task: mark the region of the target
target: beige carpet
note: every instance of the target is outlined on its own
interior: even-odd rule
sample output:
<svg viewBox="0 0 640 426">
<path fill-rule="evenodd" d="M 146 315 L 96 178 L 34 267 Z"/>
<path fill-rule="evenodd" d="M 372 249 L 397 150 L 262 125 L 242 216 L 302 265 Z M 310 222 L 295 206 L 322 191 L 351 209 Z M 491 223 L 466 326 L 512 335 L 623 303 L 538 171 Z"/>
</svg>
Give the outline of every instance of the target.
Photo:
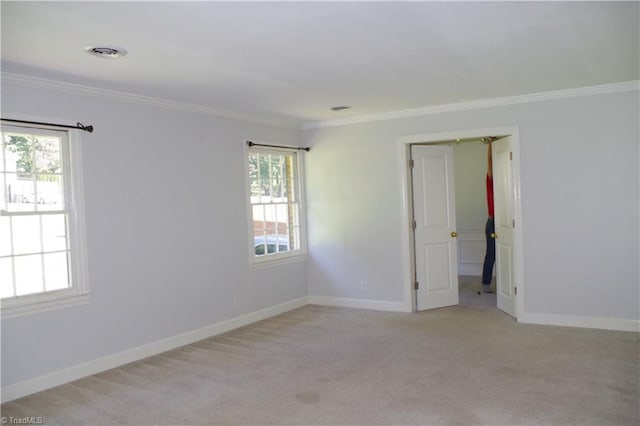
<svg viewBox="0 0 640 426">
<path fill-rule="evenodd" d="M 638 334 L 629 333 L 518 324 L 495 308 L 495 296 L 476 294 L 478 288 L 468 284 L 460 306 L 413 314 L 389 313 L 312 305 L 200 342 L 2 405 L 2 416 L 42 416 L 45 424 L 119 424 L 140 425 L 163 424 L 309 424 L 514 425 L 640 425 Z"/>
<path fill-rule="evenodd" d="M 478 296 L 477 292 L 482 290 L 481 278 L 473 276 L 459 276 L 459 301 L 461 305 L 468 305 L 483 306 L 496 309 L 497 303 L 497 298 L 495 292 L 495 276 L 492 282 L 491 287 L 494 292 L 493 294 L 486 294 L 482 293 Z"/>
</svg>

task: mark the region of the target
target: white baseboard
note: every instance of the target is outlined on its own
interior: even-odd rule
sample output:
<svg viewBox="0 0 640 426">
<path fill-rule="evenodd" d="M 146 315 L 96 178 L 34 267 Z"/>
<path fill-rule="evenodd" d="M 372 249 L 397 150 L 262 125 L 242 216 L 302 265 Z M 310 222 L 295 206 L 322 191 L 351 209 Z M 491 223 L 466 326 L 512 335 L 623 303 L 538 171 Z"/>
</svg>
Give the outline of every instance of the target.
<svg viewBox="0 0 640 426">
<path fill-rule="evenodd" d="M 95 374 L 189 344 L 274 316 L 295 309 L 308 305 L 308 297 L 303 297 L 224 321 L 171 337 L 140 346 L 80 364 L 4 387 L 2 391 L 1 399 L 3 403 Z"/>
<path fill-rule="evenodd" d="M 606 318 L 577 316 L 548 314 L 524 313 L 518 316 L 518 321 L 524 323 L 546 325 L 562 326 L 584 328 L 621 331 L 640 332 L 640 321 L 628 319 Z"/>
<path fill-rule="evenodd" d="M 464 264 L 460 263 L 458 266 L 458 274 L 465 276 L 474 276 L 481 277 L 482 273 L 483 265 L 481 264 Z"/>
<path fill-rule="evenodd" d="M 336 297 L 316 296 L 310 295 L 308 298 L 308 303 L 312 304 L 328 306 L 344 307 L 382 311 L 401 312 L 411 312 L 412 310 L 406 306 L 405 302 L 392 302 L 367 299 L 345 298 Z"/>
</svg>

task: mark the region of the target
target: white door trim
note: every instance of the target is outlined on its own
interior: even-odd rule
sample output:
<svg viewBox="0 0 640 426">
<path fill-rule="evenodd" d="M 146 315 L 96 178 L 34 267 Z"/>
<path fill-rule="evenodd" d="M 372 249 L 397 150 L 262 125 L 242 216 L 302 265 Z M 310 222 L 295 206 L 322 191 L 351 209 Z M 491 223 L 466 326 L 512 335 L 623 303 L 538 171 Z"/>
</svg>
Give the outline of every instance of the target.
<svg viewBox="0 0 640 426">
<path fill-rule="evenodd" d="M 517 286 L 517 293 L 515 302 L 516 318 L 524 314 L 525 298 L 523 240 L 520 153 L 519 126 L 500 127 L 419 134 L 404 136 L 397 140 L 398 161 L 402 194 L 401 213 L 401 233 L 404 294 L 404 305 L 407 312 L 416 312 L 416 297 L 413 280 L 415 275 L 413 258 L 414 254 L 414 246 L 412 225 L 412 210 L 411 177 L 409 164 L 411 144 L 435 142 L 439 141 L 482 137 L 500 135 L 510 135 L 512 139 L 512 150 L 513 156 L 512 165 L 514 200 L 514 215 L 516 226 L 514 230 L 514 249 L 515 253 L 514 264 L 515 285 Z"/>
</svg>

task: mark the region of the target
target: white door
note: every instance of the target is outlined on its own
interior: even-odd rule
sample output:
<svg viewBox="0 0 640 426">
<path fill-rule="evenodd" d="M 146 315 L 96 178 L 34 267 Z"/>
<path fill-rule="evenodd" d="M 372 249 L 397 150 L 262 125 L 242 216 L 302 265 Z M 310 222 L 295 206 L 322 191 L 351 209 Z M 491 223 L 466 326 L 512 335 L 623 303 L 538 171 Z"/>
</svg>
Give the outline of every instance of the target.
<svg viewBox="0 0 640 426">
<path fill-rule="evenodd" d="M 458 285 L 455 201 L 454 187 L 453 150 L 451 146 L 426 146 L 414 145 L 411 149 L 413 164 L 412 172 L 415 230 L 414 234 L 416 279 L 418 283 L 417 296 L 417 310 L 423 310 L 459 304 Z"/>
<path fill-rule="evenodd" d="M 496 277 L 497 307 L 511 316 L 516 317 L 515 306 L 514 273 L 513 232 L 514 223 L 513 204 L 512 167 L 511 141 L 510 137 L 505 137 L 492 143 L 492 164 L 494 195 L 494 209 L 496 256 Z"/>
</svg>

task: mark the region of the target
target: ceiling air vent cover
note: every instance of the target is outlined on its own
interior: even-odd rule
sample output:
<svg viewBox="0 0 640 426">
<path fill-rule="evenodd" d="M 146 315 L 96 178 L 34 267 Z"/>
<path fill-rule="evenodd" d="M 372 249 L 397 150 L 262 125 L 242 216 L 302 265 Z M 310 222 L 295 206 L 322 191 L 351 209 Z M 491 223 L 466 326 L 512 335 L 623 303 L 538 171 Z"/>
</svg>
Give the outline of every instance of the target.
<svg viewBox="0 0 640 426">
<path fill-rule="evenodd" d="M 104 58 L 110 58 L 112 59 L 119 58 L 127 54 L 127 52 L 125 49 L 113 47 L 86 47 L 85 50 L 88 53 L 92 55 Z"/>
</svg>

